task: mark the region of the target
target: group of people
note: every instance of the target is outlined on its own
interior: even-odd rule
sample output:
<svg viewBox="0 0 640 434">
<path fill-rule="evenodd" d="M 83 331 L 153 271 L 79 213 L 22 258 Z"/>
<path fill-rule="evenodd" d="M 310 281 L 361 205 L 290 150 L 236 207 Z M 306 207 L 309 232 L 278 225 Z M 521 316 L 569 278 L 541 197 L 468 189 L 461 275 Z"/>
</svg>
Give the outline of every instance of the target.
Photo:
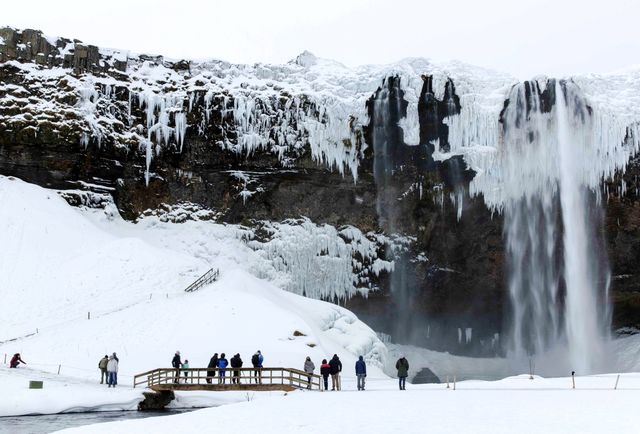
<svg viewBox="0 0 640 434">
<path fill-rule="evenodd" d="M 232 373 L 231 379 L 231 384 L 240 384 L 241 375 L 240 370 L 243 366 L 243 360 L 238 352 L 228 361 L 225 353 L 215 353 L 211 358 L 208 364 L 207 368 L 212 369 L 207 371 L 206 383 L 211 384 L 218 372 L 218 384 L 224 384 L 226 381 L 226 373 L 229 367 Z M 188 359 L 182 362 L 180 351 L 176 351 L 172 361 L 172 367 L 176 370 L 175 383 L 179 383 L 180 379 L 180 370 L 182 370 L 186 383 L 189 379 L 190 375 Z M 250 381 L 255 380 L 256 384 L 261 383 L 262 375 L 261 368 L 263 368 L 264 357 L 259 349 L 251 358 L 251 362 L 254 369 Z"/>
<path fill-rule="evenodd" d="M 228 361 L 225 353 L 215 353 L 209 360 L 206 382 L 210 384 L 214 381 L 217 372 L 218 374 L 218 384 L 225 384 L 227 369 L 232 368 L 231 384 L 240 384 L 240 370 L 243 366 L 243 360 L 238 352 Z M 341 374 L 343 365 L 336 353 L 330 360 L 323 359 L 320 366 L 320 374 L 323 380 L 324 390 L 329 390 L 329 377 L 331 377 L 332 391 L 341 391 Z M 101 385 L 106 380 L 108 387 L 116 387 L 119 360 L 115 352 L 110 356 L 105 355 L 100 361 L 98 365 L 101 372 Z M 176 371 L 173 383 L 179 383 L 181 369 L 186 383 L 191 375 L 189 368 L 189 362 L 186 358 L 182 363 L 180 351 L 176 351 L 172 360 L 172 366 Z M 262 383 L 262 371 L 264 360 L 262 353 L 258 349 L 251 358 L 251 363 L 253 368 L 249 382 L 253 381 L 257 384 Z M 406 378 L 408 377 L 409 363 L 403 355 L 397 361 L 395 365 L 399 382 L 399 390 L 406 390 Z M 359 356 L 355 364 L 355 370 L 358 391 L 364 391 L 367 368 L 363 356 Z M 308 376 L 308 387 L 310 390 L 312 383 L 312 376 L 315 372 L 316 366 L 308 355 L 304 361 L 303 370 Z M 20 354 L 15 354 L 11 361 L 10 367 L 14 368 L 20 363 L 26 363 L 20 358 Z"/>
<path fill-rule="evenodd" d="M 99 361 L 98 366 L 101 373 L 101 379 L 100 384 L 104 384 L 105 380 L 109 388 L 116 387 L 117 383 L 117 377 L 119 362 L 119 360 L 115 352 L 110 356 L 106 355 Z"/>
<path fill-rule="evenodd" d="M 320 373 L 323 379 L 324 385 L 324 390 L 328 390 L 328 379 L 331 375 L 332 385 L 331 391 L 341 391 L 341 383 L 340 374 L 342 371 L 342 364 L 338 356 L 334 354 L 333 358 L 328 362 L 324 358 L 320 367 Z M 357 380 L 357 387 L 358 391 L 365 391 L 365 381 L 367 374 L 367 369 L 363 356 L 359 356 L 355 364 L 355 372 Z M 408 375 L 409 367 L 409 363 L 403 355 L 395 364 L 399 381 L 399 390 L 406 390 L 405 386 Z M 309 374 L 314 374 L 315 366 L 309 357 L 307 357 L 304 364 L 304 371 Z M 311 384 L 311 377 L 309 377 L 309 389 Z"/>
</svg>

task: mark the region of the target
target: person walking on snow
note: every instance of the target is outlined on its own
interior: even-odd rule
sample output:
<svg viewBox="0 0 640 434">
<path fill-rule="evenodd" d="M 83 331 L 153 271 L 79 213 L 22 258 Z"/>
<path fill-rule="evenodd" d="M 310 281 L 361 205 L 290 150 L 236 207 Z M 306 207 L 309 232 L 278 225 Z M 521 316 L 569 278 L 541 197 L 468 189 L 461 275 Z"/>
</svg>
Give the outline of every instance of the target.
<svg viewBox="0 0 640 434">
<path fill-rule="evenodd" d="M 320 372 L 323 378 L 324 385 L 324 389 L 322 390 L 328 390 L 328 378 L 330 374 L 330 370 L 331 368 L 326 359 L 323 359 L 321 363 Z"/>
<path fill-rule="evenodd" d="M 219 384 L 225 384 L 226 369 L 228 365 L 228 361 L 225 357 L 225 353 L 222 353 L 219 359 L 218 358 L 217 366 L 220 370 L 219 372 L 219 376 L 218 380 Z"/>
<path fill-rule="evenodd" d="M 212 383 L 212 377 L 214 377 L 216 373 L 215 368 L 217 368 L 218 362 L 218 353 L 215 353 L 210 360 L 208 366 L 206 367 L 210 368 L 214 368 L 214 370 L 211 370 L 207 371 L 207 378 L 206 380 L 208 384 Z"/>
<path fill-rule="evenodd" d="M 264 359 L 262 355 L 260 350 L 258 350 L 252 357 L 251 361 L 253 366 L 255 369 L 253 372 L 255 379 L 256 384 L 261 383 L 261 379 L 262 375 L 261 369 L 263 368 L 263 363 Z"/>
<path fill-rule="evenodd" d="M 238 352 L 237 354 L 232 357 L 230 361 L 231 367 L 234 368 L 240 368 L 243 366 L 243 362 Z M 240 373 L 239 369 L 234 369 L 233 371 L 232 384 L 240 384 Z"/>
<path fill-rule="evenodd" d="M 100 384 L 104 384 L 104 381 L 108 381 L 107 366 L 109 358 L 106 354 L 99 362 L 98 366 L 101 372 L 101 379 Z"/>
<path fill-rule="evenodd" d="M 107 365 L 108 380 L 107 381 L 108 387 L 116 387 L 117 383 L 117 376 L 119 361 L 113 355 L 109 357 Z"/>
<path fill-rule="evenodd" d="M 330 368 L 330 372 L 332 379 L 332 390 L 341 391 L 340 373 L 342 370 L 342 364 L 337 355 L 335 353 L 333 357 L 329 362 Z"/>
<path fill-rule="evenodd" d="M 314 364 L 309 356 L 307 356 L 305 361 L 304 364 L 304 368 L 303 368 L 305 373 L 310 374 L 308 377 L 308 384 L 307 389 L 311 389 L 311 381 L 312 379 L 311 374 L 313 374 L 315 369 L 315 365 Z"/>
<path fill-rule="evenodd" d="M 406 358 L 403 355 L 396 363 L 397 374 L 399 379 L 399 386 L 400 390 L 406 390 L 405 386 L 406 384 L 406 379 L 408 375 L 409 364 Z"/>
<path fill-rule="evenodd" d="M 172 360 L 172 367 L 176 370 L 175 372 L 174 383 L 179 383 L 179 374 L 180 368 L 182 364 L 180 355 L 180 351 L 176 351 L 174 356 Z"/>
<path fill-rule="evenodd" d="M 15 353 L 11 359 L 10 362 L 10 368 L 17 368 L 17 367 L 20 363 L 25 364 L 27 364 L 21 358 L 21 357 L 19 353 Z"/>
<path fill-rule="evenodd" d="M 363 356 L 359 356 L 359 360 L 355 364 L 355 370 L 357 378 L 357 387 L 360 392 L 360 390 L 364 391 L 365 389 L 366 367 L 366 365 L 363 359 Z"/>
</svg>

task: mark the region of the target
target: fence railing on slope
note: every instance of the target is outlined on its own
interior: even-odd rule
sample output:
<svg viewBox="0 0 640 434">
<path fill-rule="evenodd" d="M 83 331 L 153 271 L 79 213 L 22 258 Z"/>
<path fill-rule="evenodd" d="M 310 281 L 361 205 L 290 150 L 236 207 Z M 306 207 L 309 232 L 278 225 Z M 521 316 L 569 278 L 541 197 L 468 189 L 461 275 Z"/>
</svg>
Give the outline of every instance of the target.
<svg viewBox="0 0 640 434">
<path fill-rule="evenodd" d="M 159 368 L 135 375 L 133 381 L 134 387 L 141 385 L 145 387 L 162 386 L 167 386 L 167 388 L 178 387 L 182 385 L 208 387 L 241 385 L 261 391 L 262 386 L 289 386 L 294 388 L 318 390 L 323 390 L 323 383 L 320 375 L 310 374 L 303 371 L 291 368 L 277 368 L 189 368 L 185 369 L 165 368 Z"/>
<path fill-rule="evenodd" d="M 197 290 L 204 286 L 213 282 L 217 280 L 219 276 L 219 270 L 212 268 L 185 289 L 185 292 L 192 292 Z"/>
</svg>

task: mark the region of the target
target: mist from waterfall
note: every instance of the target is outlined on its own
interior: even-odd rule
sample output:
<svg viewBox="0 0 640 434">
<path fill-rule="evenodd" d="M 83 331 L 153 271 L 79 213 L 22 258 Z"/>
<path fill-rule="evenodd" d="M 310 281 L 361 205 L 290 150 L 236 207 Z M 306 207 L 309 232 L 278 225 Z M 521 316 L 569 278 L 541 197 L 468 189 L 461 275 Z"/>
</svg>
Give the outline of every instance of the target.
<svg viewBox="0 0 640 434">
<path fill-rule="evenodd" d="M 596 372 L 604 366 L 609 322 L 608 295 L 609 272 L 604 250 L 604 239 L 600 231 L 602 224 L 602 211 L 598 193 L 589 182 L 591 160 L 597 152 L 591 110 L 573 83 L 551 80 L 543 91 L 536 81 L 522 83 L 513 88 L 502 116 L 503 134 L 502 164 L 504 187 L 508 192 L 504 203 L 507 280 L 512 309 L 509 351 L 513 360 L 537 359 L 540 366 L 550 373 L 575 370 L 581 373 Z"/>
</svg>

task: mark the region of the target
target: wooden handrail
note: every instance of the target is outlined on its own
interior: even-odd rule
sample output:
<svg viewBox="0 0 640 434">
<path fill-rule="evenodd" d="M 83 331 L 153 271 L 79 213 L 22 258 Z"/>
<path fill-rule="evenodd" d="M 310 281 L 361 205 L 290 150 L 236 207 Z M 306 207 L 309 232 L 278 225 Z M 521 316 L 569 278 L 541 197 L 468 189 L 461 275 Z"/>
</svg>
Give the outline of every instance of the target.
<svg viewBox="0 0 640 434">
<path fill-rule="evenodd" d="M 184 292 L 191 292 L 195 291 L 199 289 L 203 286 L 211 283 L 217 280 L 219 276 L 219 270 L 212 268 L 204 274 L 186 288 Z"/>
<path fill-rule="evenodd" d="M 158 368 L 141 373 L 134 376 L 133 386 L 143 385 L 147 387 L 160 386 L 164 389 L 178 388 L 183 386 L 215 390 L 217 388 L 237 385 L 247 389 L 261 390 L 273 385 L 277 387 L 286 386 L 293 388 L 302 388 L 322 390 L 323 383 L 320 375 L 307 373 L 301 370 L 292 368 L 272 367 L 259 368 L 249 367 L 238 368 L 228 367 L 226 368 Z M 208 373 L 214 373 L 211 377 Z M 224 372 L 224 376 L 219 375 Z"/>
</svg>

